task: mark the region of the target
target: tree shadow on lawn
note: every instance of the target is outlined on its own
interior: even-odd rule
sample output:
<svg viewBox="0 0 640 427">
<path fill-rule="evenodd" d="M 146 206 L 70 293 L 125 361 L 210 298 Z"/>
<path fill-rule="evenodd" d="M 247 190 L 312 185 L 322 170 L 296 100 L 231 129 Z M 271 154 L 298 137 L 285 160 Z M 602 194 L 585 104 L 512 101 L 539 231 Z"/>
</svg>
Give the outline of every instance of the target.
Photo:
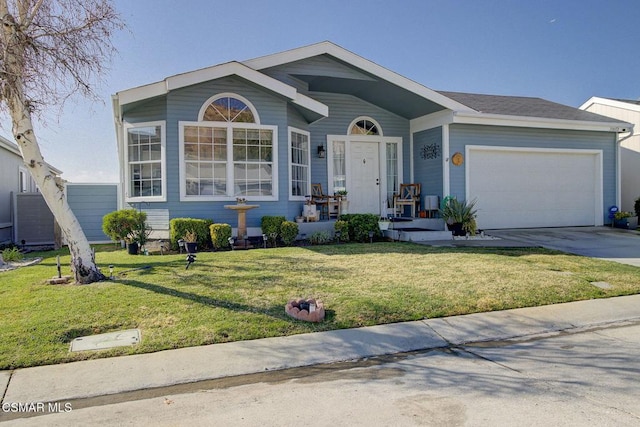
<svg viewBox="0 0 640 427">
<path fill-rule="evenodd" d="M 207 306 L 226 309 L 234 311 L 259 314 L 263 314 L 275 318 L 282 320 L 289 320 L 290 318 L 284 314 L 284 308 L 287 301 L 283 301 L 282 305 L 258 306 L 251 305 L 222 300 L 189 292 L 187 292 L 159 285 L 142 282 L 134 280 L 124 280 L 118 283 L 128 286 L 130 286 L 160 294 L 183 299 Z"/>
<path fill-rule="evenodd" d="M 568 253 L 537 247 L 489 247 L 467 246 L 433 246 L 409 242 L 375 242 L 373 243 L 347 243 L 324 245 L 305 246 L 302 248 L 319 254 L 331 256 L 337 255 L 398 254 L 474 254 L 484 255 L 491 254 L 515 257 L 533 255 L 554 255 L 577 256 Z"/>
</svg>

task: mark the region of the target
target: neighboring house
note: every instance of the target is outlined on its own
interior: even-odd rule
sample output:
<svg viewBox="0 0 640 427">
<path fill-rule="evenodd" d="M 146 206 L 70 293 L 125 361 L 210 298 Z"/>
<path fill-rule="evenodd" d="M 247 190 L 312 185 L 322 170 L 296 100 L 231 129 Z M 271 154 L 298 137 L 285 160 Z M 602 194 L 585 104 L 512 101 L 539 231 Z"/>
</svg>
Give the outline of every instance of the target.
<svg viewBox="0 0 640 427">
<path fill-rule="evenodd" d="M 24 240 L 28 244 L 51 244 L 54 240 L 54 222 L 53 217 L 24 163 L 17 145 L 7 139 L 0 137 L 0 243 L 20 243 Z M 60 175 L 61 171 L 49 165 L 53 173 Z"/>
<path fill-rule="evenodd" d="M 613 99 L 597 97 L 592 97 L 581 106 L 579 108 L 583 110 L 610 117 L 633 124 L 634 126 L 630 133 L 621 135 L 620 140 L 620 156 L 621 178 L 620 184 L 621 190 L 621 201 L 620 208 L 625 211 L 634 211 L 634 201 L 640 197 L 640 100 L 633 100 Z"/>
<path fill-rule="evenodd" d="M 423 195 L 477 199 L 479 228 L 533 227 L 599 225 L 608 222 L 608 207 L 617 203 L 617 134 L 630 128 L 628 123 L 536 98 L 481 95 L 434 91 L 329 42 L 325 42 L 243 62 L 230 62 L 173 76 L 155 83 L 118 92 L 113 100 L 122 187 L 121 206 L 129 205 L 154 213 L 158 218 L 197 217 L 237 225 L 236 213 L 223 207 L 240 196 L 261 207 L 248 213 L 249 234 L 258 234 L 262 215 L 282 215 L 291 220 L 300 213 L 311 183 L 321 183 L 326 193 L 348 189 L 349 212 L 383 214 L 401 183 L 420 182 Z"/>
</svg>

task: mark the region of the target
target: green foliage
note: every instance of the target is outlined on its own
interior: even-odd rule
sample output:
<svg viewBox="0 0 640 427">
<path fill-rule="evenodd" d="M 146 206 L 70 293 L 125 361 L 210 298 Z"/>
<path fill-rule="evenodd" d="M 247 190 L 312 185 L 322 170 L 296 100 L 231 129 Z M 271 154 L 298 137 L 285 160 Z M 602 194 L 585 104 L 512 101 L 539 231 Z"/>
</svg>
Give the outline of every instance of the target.
<svg viewBox="0 0 640 427">
<path fill-rule="evenodd" d="M 213 221 L 209 219 L 179 218 L 170 219 L 170 236 L 171 248 L 175 250 L 178 249 L 178 240 L 184 238 L 187 233 L 191 231 L 196 234 L 196 240 L 198 248 L 211 248 L 211 243 L 210 230 L 209 228 Z"/>
<path fill-rule="evenodd" d="M 343 220 L 337 220 L 334 225 L 334 229 L 335 231 L 340 233 L 340 241 L 344 242 L 348 242 L 350 240 L 349 231 L 349 224 L 347 221 Z"/>
<path fill-rule="evenodd" d="M 263 234 L 267 235 L 271 244 L 275 246 L 275 242 L 277 237 L 281 236 L 281 224 L 287 220 L 284 216 L 263 216 L 261 219 L 261 227 Z"/>
<path fill-rule="evenodd" d="M 285 221 L 281 223 L 281 228 L 280 235 L 281 233 L 281 238 L 285 246 L 290 246 L 294 243 L 299 231 L 299 227 L 297 223 L 289 221 Z"/>
<path fill-rule="evenodd" d="M 466 201 L 459 201 L 455 198 L 449 198 L 439 211 L 441 216 L 447 224 L 462 224 L 463 230 L 473 235 L 477 230 L 476 217 L 477 213 L 477 209 L 475 208 L 476 200 L 468 202 Z"/>
<path fill-rule="evenodd" d="M 7 248 L 3 250 L 1 252 L 3 260 L 6 262 L 14 262 L 21 261 L 23 258 L 23 254 L 15 247 L 11 248 Z"/>
<path fill-rule="evenodd" d="M 630 212 L 624 211 L 619 211 L 621 212 L 617 212 L 614 214 L 615 220 L 620 220 L 631 217 L 634 215 Z"/>
<path fill-rule="evenodd" d="M 117 242 L 124 240 L 128 242 L 142 240 L 141 244 L 145 244 L 150 228 L 145 225 L 146 217 L 146 213 L 138 211 L 134 209 L 123 209 L 106 214 L 103 218 L 102 227 L 103 232 L 114 241 Z"/>
<path fill-rule="evenodd" d="M 369 242 L 369 231 L 374 232 L 373 236 L 377 238 L 381 236 L 378 224 L 379 217 L 374 214 L 349 214 L 341 216 L 341 219 L 348 222 L 348 227 L 350 240 L 358 242 Z"/>
<path fill-rule="evenodd" d="M 223 223 L 219 224 L 211 224 L 209 228 L 212 244 L 214 249 L 218 250 L 222 249 L 226 249 L 230 247 L 229 243 L 229 239 L 232 235 L 232 227 L 228 224 Z"/>
<path fill-rule="evenodd" d="M 634 205 L 634 209 L 636 216 L 640 217 L 640 197 L 636 199 Z"/>
<path fill-rule="evenodd" d="M 311 244 L 315 245 L 319 245 L 331 243 L 332 239 L 330 233 L 326 231 L 316 231 L 318 232 L 314 232 L 310 237 L 310 240 Z"/>
</svg>

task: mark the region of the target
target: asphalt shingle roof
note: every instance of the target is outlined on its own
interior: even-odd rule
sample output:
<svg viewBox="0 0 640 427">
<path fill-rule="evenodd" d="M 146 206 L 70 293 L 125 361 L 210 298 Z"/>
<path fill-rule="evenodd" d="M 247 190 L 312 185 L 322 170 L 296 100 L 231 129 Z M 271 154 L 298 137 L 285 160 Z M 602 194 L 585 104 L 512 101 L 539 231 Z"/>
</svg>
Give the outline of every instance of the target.
<svg viewBox="0 0 640 427">
<path fill-rule="evenodd" d="M 530 97 L 508 96 L 464 93 L 458 92 L 438 91 L 439 93 L 479 112 L 490 114 L 568 120 L 615 123 L 625 123 L 618 120 L 543 99 Z"/>
</svg>

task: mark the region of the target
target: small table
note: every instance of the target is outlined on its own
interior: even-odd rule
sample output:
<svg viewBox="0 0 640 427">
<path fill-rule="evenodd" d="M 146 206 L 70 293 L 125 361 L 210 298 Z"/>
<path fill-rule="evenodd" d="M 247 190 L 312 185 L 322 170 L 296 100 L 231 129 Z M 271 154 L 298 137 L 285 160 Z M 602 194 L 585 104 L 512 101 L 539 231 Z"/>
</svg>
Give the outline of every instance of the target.
<svg viewBox="0 0 640 427">
<path fill-rule="evenodd" d="M 224 208 L 237 211 L 238 217 L 237 239 L 244 239 L 244 236 L 247 235 L 246 220 L 246 211 L 259 207 L 259 205 L 237 204 L 235 205 L 224 205 Z"/>
</svg>

